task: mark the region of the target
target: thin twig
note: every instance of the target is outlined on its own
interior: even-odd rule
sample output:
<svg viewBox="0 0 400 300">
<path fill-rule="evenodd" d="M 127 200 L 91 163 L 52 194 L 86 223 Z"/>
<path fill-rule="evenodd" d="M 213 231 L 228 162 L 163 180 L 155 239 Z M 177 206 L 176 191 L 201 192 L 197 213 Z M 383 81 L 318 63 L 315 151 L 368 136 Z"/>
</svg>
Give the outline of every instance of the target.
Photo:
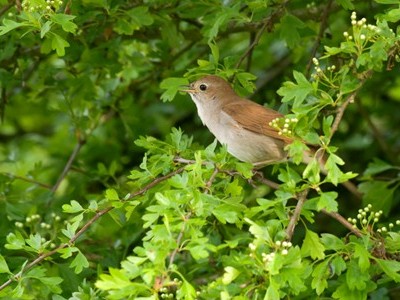
<svg viewBox="0 0 400 300">
<path fill-rule="evenodd" d="M 174 262 L 176 256 L 179 251 L 184 233 L 186 229 L 186 222 L 190 219 L 191 215 L 191 212 L 188 213 L 188 214 L 184 216 L 184 218 L 181 229 L 178 235 L 176 243 L 177 243 L 177 246 L 173 251 L 170 256 L 168 268 L 171 269 L 172 266 Z"/>
<path fill-rule="evenodd" d="M 143 194 L 153 187 L 159 183 L 176 175 L 184 171 L 184 169 L 186 168 L 182 167 L 178 169 L 167 174 L 167 175 L 160 177 L 157 178 L 140 190 L 129 194 L 124 198 L 128 200 L 129 200 L 139 195 L 141 195 Z"/>
<path fill-rule="evenodd" d="M 38 264 L 47 258 L 55 254 L 60 250 L 70 246 L 75 243 L 75 241 L 87 231 L 91 225 L 95 222 L 101 217 L 106 214 L 114 208 L 111 206 L 99 211 L 78 231 L 71 238 L 67 243 L 60 244 L 59 246 L 52 250 L 48 252 L 44 253 L 40 255 L 30 262 L 14 276 L 5 282 L 0 286 L 0 291 L 5 288 L 18 278 L 22 276 L 22 274 L 34 266 Z M 156 185 L 161 182 L 183 171 L 185 168 L 180 168 L 164 176 L 157 178 L 136 192 L 132 193 L 129 198 L 130 199 L 136 196 L 143 194 Z"/>
<path fill-rule="evenodd" d="M 287 4 L 288 0 L 284 0 L 275 11 L 274 13 L 270 15 L 267 19 L 264 20 L 263 24 L 251 43 L 247 49 L 242 55 L 237 63 L 235 67 L 239 68 L 242 63 L 247 56 L 251 55 L 251 54 L 253 50 L 258 44 L 262 36 L 262 35 L 267 28 L 271 27 L 271 26 L 277 18 L 278 19 L 284 10 L 285 5 Z"/>
<path fill-rule="evenodd" d="M 322 37 L 327 27 L 328 22 L 327 22 L 329 14 L 333 1 L 334 0 L 329 0 L 329 1 L 325 7 L 325 8 L 321 17 L 320 28 L 312 49 L 309 61 L 306 67 L 306 72 L 308 78 L 311 70 L 312 60 L 315 56 L 318 48 L 321 42 Z"/>
<path fill-rule="evenodd" d="M 81 139 L 79 139 L 74 148 L 62 172 L 58 178 L 56 183 L 54 185 L 51 190 L 51 193 L 55 193 L 63 180 L 65 178 L 69 171 L 72 165 L 81 148 L 85 143 L 85 140 Z"/>
<path fill-rule="evenodd" d="M 7 172 L 0 172 L 0 174 L 2 174 L 9 177 L 13 179 L 16 179 L 31 183 L 32 183 L 39 186 L 47 189 L 51 189 L 52 188 L 51 186 L 40 182 L 29 178 L 17 175 L 12 174 Z"/>
<path fill-rule="evenodd" d="M 299 193 L 298 197 L 298 201 L 295 208 L 293 215 L 290 218 L 289 223 L 286 229 L 286 234 L 289 241 L 291 240 L 294 232 L 295 227 L 300 217 L 301 211 L 307 198 L 308 192 L 309 194 L 309 189 L 307 189 Z"/>
</svg>

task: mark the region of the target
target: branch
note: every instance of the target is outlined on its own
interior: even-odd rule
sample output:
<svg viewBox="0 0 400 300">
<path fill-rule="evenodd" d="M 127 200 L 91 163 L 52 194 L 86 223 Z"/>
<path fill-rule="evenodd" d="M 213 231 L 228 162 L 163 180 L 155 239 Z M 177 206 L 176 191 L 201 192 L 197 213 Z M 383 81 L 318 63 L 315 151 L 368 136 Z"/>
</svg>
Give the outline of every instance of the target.
<svg viewBox="0 0 400 300">
<path fill-rule="evenodd" d="M 51 190 L 51 193 L 54 194 L 57 190 L 61 183 L 68 173 L 74 161 L 80 150 L 85 143 L 85 140 L 83 139 L 79 139 L 72 152 L 62 172 L 58 178 L 56 183 L 54 185 Z"/>
<path fill-rule="evenodd" d="M 287 240 L 288 238 L 289 242 L 292 238 L 296 224 L 300 217 L 301 211 L 304 204 L 307 199 L 307 196 L 309 192 L 309 188 L 299 193 L 298 197 L 298 201 L 294 212 L 290 219 L 289 223 L 286 229 Z"/>
<path fill-rule="evenodd" d="M 54 249 L 48 252 L 39 255 L 39 256 L 29 263 L 15 275 L 10 279 L 3 283 L 0 287 L 0 291 L 8 286 L 15 280 L 22 276 L 23 273 L 30 269 L 34 266 L 42 262 L 42 261 L 58 252 L 60 250 L 66 248 L 75 243 L 77 239 L 81 236 L 89 229 L 91 225 L 104 215 L 111 211 L 115 207 L 111 206 L 97 212 L 86 224 L 82 226 L 80 230 L 76 232 L 74 236 L 66 243 L 61 244 Z M 138 191 L 130 194 L 129 199 L 131 199 L 136 196 L 143 194 L 156 185 L 181 172 L 185 169 L 182 167 L 164 176 L 157 178 Z"/>
<path fill-rule="evenodd" d="M 325 214 L 335 219 L 352 232 L 358 237 L 362 237 L 363 236 L 361 232 L 350 223 L 342 216 L 339 213 L 335 212 L 329 212 L 325 209 L 320 210 Z"/>
<path fill-rule="evenodd" d="M 155 186 L 161 182 L 166 180 L 174 176 L 175 175 L 180 173 L 184 171 L 184 167 L 182 167 L 164 176 L 156 178 L 155 180 L 151 182 L 146 186 L 140 190 L 135 192 L 130 193 L 124 198 L 127 200 L 129 200 L 139 195 L 141 195 L 148 191 L 150 189 Z"/>
</svg>

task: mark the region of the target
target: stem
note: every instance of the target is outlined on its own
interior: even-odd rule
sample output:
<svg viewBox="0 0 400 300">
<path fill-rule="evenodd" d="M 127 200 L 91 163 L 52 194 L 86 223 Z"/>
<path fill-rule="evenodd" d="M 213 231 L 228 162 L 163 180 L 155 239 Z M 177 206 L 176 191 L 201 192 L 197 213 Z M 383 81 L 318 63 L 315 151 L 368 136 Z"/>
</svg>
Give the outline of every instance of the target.
<svg viewBox="0 0 400 300">
<path fill-rule="evenodd" d="M 286 229 L 287 240 L 288 238 L 289 242 L 292 238 L 296 224 L 300 217 L 301 211 L 304 204 L 307 199 L 307 196 L 309 192 L 309 188 L 299 193 L 298 200 L 295 210 L 293 214 L 290 219 L 289 223 Z"/>
</svg>

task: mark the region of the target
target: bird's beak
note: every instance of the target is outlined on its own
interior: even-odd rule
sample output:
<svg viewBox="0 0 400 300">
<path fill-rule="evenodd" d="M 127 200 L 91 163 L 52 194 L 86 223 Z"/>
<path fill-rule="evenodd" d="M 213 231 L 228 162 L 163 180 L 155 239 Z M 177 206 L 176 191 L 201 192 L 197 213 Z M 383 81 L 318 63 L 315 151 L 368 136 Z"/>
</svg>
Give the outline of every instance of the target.
<svg viewBox="0 0 400 300">
<path fill-rule="evenodd" d="M 194 93 L 195 91 L 195 89 L 194 89 L 189 85 L 185 86 L 182 86 L 182 87 L 179 91 L 187 93 Z"/>
</svg>

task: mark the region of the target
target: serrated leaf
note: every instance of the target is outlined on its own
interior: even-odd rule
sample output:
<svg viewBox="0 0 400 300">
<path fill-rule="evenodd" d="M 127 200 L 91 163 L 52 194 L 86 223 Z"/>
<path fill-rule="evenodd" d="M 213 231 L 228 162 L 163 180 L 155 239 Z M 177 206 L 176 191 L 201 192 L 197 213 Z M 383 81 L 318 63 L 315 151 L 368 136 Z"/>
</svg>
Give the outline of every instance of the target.
<svg viewBox="0 0 400 300">
<path fill-rule="evenodd" d="M 182 91 L 189 83 L 187 79 L 185 78 L 179 78 L 171 77 L 163 80 L 160 84 L 160 88 L 166 90 L 161 96 L 162 101 L 166 102 L 167 101 L 172 101 L 178 91 Z"/>
<path fill-rule="evenodd" d="M 236 211 L 232 210 L 232 205 L 226 204 L 221 204 L 214 208 L 212 212 L 215 217 L 222 223 L 224 224 L 229 223 L 235 223 L 238 219 L 238 214 Z"/>
<path fill-rule="evenodd" d="M 28 25 L 24 23 L 19 23 L 12 20 L 7 19 L 3 19 L 3 26 L 0 26 L 0 36 L 5 34 L 12 30 L 13 30 L 19 27 L 26 26 Z"/>
<path fill-rule="evenodd" d="M 317 203 L 317 210 L 321 211 L 319 210 L 325 209 L 329 212 L 337 212 L 338 210 L 338 204 L 336 200 L 338 193 L 336 192 L 324 192 L 320 195 L 319 200 Z"/>
<path fill-rule="evenodd" d="M 324 247 L 321 243 L 317 234 L 309 230 L 306 230 L 306 234 L 301 249 L 302 254 L 305 256 L 309 256 L 314 259 L 323 259 L 325 256 L 324 252 L 325 248 Z"/>
<path fill-rule="evenodd" d="M 297 84 L 290 82 L 285 82 L 281 88 L 277 92 L 281 97 L 283 95 L 282 102 L 288 102 L 294 99 L 293 106 L 294 109 L 302 105 L 303 102 L 310 93 L 314 91 L 314 87 L 306 78 L 303 74 L 297 71 L 294 71 L 293 74 Z"/>
<path fill-rule="evenodd" d="M 59 24 L 65 32 L 75 33 L 78 26 L 74 23 L 71 21 L 76 18 L 76 16 L 59 13 L 57 14 L 52 14 L 51 17 L 50 17 L 53 22 Z"/>
<path fill-rule="evenodd" d="M 317 295 L 321 295 L 322 293 L 328 286 L 327 278 L 330 276 L 329 267 L 328 269 L 329 260 L 325 260 L 317 265 L 314 269 L 312 273 L 313 278 L 311 283 L 311 287 L 316 290 Z"/>
<path fill-rule="evenodd" d="M 385 260 L 377 258 L 374 258 L 380 267 L 385 273 L 388 276 L 396 282 L 400 282 L 400 262 L 393 260 Z"/>
<path fill-rule="evenodd" d="M 67 41 L 57 34 L 53 33 L 52 32 L 51 42 L 51 46 L 53 50 L 56 50 L 58 56 L 64 56 L 65 54 L 65 48 L 70 46 L 70 45 Z"/>
<path fill-rule="evenodd" d="M 298 31 L 298 29 L 304 28 L 305 24 L 298 18 L 293 15 L 291 15 L 287 13 L 281 18 L 280 23 L 281 28 L 280 29 L 280 38 L 286 41 L 287 44 L 289 48 L 293 48 L 298 45 L 298 41 L 300 40 L 300 35 Z"/>
<path fill-rule="evenodd" d="M 85 256 L 79 251 L 78 253 L 72 262 L 71 261 L 70 267 L 74 268 L 74 272 L 77 274 L 81 273 L 83 269 L 89 267 L 89 263 Z"/>
<path fill-rule="evenodd" d="M 84 209 L 80 204 L 79 202 L 75 200 L 71 200 L 70 204 L 66 204 L 62 205 L 62 208 L 65 213 L 77 213 L 83 211 Z"/>
</svg>

